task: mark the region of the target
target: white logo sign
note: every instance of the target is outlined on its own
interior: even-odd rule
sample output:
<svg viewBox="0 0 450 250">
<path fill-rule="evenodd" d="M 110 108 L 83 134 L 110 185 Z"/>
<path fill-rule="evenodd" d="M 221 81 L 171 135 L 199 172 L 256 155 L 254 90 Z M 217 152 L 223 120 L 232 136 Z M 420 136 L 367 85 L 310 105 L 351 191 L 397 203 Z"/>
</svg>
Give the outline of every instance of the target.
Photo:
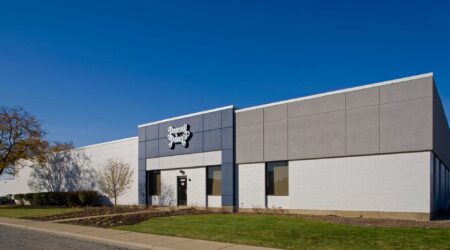
<svg viewBox="0 0 450 250">
<path fill-rule="evenodd" d="M 168 133 L 167 137 L 169 141 L 168 147 L 173 149 L 174 145 L 179 143 L 186 147 L 188 146 L 188 140 L 190 139 L 191 133 L 188 129 L 189 124 L 184 124 L 183 126 L 175 128 L 171 126 L 168 127 Z"/>
</svg>

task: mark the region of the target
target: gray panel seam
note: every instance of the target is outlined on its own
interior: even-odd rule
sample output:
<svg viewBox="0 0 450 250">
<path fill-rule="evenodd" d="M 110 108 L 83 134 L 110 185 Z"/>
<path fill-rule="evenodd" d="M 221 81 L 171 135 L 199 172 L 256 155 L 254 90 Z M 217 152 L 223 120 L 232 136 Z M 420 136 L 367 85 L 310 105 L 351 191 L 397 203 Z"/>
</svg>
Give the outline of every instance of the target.
<svg viewBox="0 0 450 250">
<path fill-rule="evenodd" d="M 147 151 L 146 144 L 148 143 L 144 142 L 143 145 L 144 143 L 144 156 L 147 157 Z"/>
<path fill-rule="evenodd" d="M 315 160 L 328 159 L 349 158 L 353 157 L 374 156 L 386 155 L 403 154 L 419 153 L 428 152 L 432 152 L 432 150 L 431 149 L 427 149 L 425 150 L 408 151 L 392 152 L 386 153 L 366 154 L 357 154 L 345 156 L 334 156 L 306 158 L 298 158 L 279 160 L 280 161 L 298 161 Z M 248 162 L 238 162 L 236 163 L 237 165 L 242 164 L 248 164 L 265 163 L 265 161 L 260 161 L 256 162 L 254 161 L 250 161 Z"/>
<path fill-rule="evenodd" d="M 205 138 L 204 133 L 205 131 L 203 130 L 202 132 L 203 134 L 202 142 L 202 146 L 201 148 L 204 153 L 205 147 Z M 202 120 L 202 125 L 203 129 L 204 129 L 205 125 L 205 121 L 204 117 L 206 116 L 202 115 L 201 114 Z"/>
<path fill-rule="evenodd" d="M 338 109 L 330 111 L 324 112 L 315 113 L 300 115 L 289 115 L 289 104 L 288 106 L 288 110 L 287 115 L 288 119 L 290 118 L 294 118 L 311 116 L 320 114 L 324 114 L 331 113 L 344 110 L 349 110 L 372 106 L 379 106 L 383 105 L 388 104 L 398 103 L 406 101 L 417 100 L 429 98 L 434 96 L 427 96 L 416 98 L 411 98 L 397 101 L 381 103 L 381 98 L 380 87 L 377 87 L 379 91 L 379 104 L 369 105 L 364 105 L 356 107 L 348 108 L 346 107 L 342 109 Z M 251 123 L 247 123 L 236 125 L 236 127 L 244 126 L 263 123 L 262 122 L 253 122 Z M 275 119 L 272 121 L 279 120 L 284 120 L 282 119 Z M 263 121 L 264 123 L 264 114 L 263 116 Z M 345 106 L 346 104 L 346 99 L 345 101 Z M 263 109 L 265 108 L 260 108 Z"/>
<path fill-rule="evenodd" d="M 379 133 L 378 135 L 379 139 L 378 144 L 379 142 L 378 149 L 378 153 L 382 152 L 381 151 L 381 91 L 379 86 L 378 89 L 378 95 L 379 103 L 378 108 L 379 106 L 378 119 Z"/>
<path fill-rule="evenodd" d="M 349 93 L 345 93 L 344 98 L 344 108 L 345 106 L 344 113 L 344 154 L 347 155 L 347 107 L 347 94 Z"/>
<path fill-rule="evenodd" d="M 157 154 L 159 157 L 160 153 L 159 140 L 159 138 L 156 139 L 158 140 L 157 147 Z M 159 126 L 160 128 L 159 123 L 156 127 L 158 136 L 159 134 L 160 130 L 159 132 Z"/>
<path fill-rule="evenodd" d="M 287 110 L 286 112 L 286 143 L 285 147 L 286 151 L 286 158 L 289 158 L 289 154 L 288 150 L 289 146 L 288 147 L 289 133 L 289 125 L 288 125 L 289 123 L 287 117 Z"/>
<path fill-rule="evenodd" d="M 207 132 L 211 131 L 220 130 L 223 128 L 221 127 L 218 128 L 205 130 L 194 132 L 193 133 Z"/>
<path fill-rule="evenodd" d="M 287 115 L 286 118 L 273 119 L 269 120 L 265 120 L 264 123 L 269 122 L 278 121 L 282 120 L 286 120 L 287 119 Z"/>
<path fill-rule="evenodd" d="M 252 125 L 256 124 L 260 124 L 264 122 L 265 121 L 261 121 L 259 122 L 255 122 L 240 124 L 236 124 L 236 127 L 243 126 Z"/>
<path fill-rule="evenodd" d="M 371 107 L 380 106 L 380 104 L 373 104 L 369 105 L 363 105 L 355 107 L 350 108 L 346 108 L 346 110 L 352 111 L 350 110 L 355 110 L 363 108 Z"/>
<path fill-rule="evenodd" d="M 307 117 L 319 115 L 333 113 L 347 110 L 345 108 L 343 109 L 339 109 L 331 111 L 317 113 L 313 113 L 304 115 L 290 116 L 288 116 L 288 119 L 293 119 L 303 117 Z"/>
<path fill-rule="evenodd" d="M 289 119 L 291 118 L 294 119 L 301 117 L 305 117 L 323 114 L 325 114 L 342 111 L 347 110 L 355 110 L 363 108 L 370 107 L 380 106 L 380 104 L 372 104 L 370 105 L 363 105 L 355 107 L 342 109 L 331 111 L 318 113 L 314 113 L 305 115 L 289 116 L 287 116 L 287 118 L 272 119 L 270 120 L 264 121 L 264 123 L 268 122 L 279 121 Z M 257 122 L 259 123 L 252 123 L 237 125 L 237 127 L 240 127 L 250 125 L 259 124 L 262 122 Z M 414 100 L 416 99 L 411 99 Z"/>
<path fill-rule="evenodd" d="M 435 120 L 437 116 L 435 115 L 437 106 L 435 103 L 435 97 L 436 99 L 435 92 L 435 87 L 437 93 L 437 89 L 435 85 L 434 78 L 433 79 L 433 86 L 432 97 L 433 95 L 432 102 L 432 144 L 433 150 L 435 147 Z"/>
<path fill-rule="evenodd" d="M 220 129 L 224 128 L 223 127 L 223 118 L 222 120 L 223 115 L 223 111 L 220 111 Z M 202 126 L 205 127 L 205 125 Z"/>
<path fill-rule="evenodd" d="M 264 133 L 265 135 L 265 130 L 264 117 L 265 111 L 263 108 L 262 117 L 262 123 L 263 127 L 262 136 L 262 160 L 265 161 L 265 138 Z"/>
<path fill-rule="evenodd" d="M 431 95 L 432 96 L 427 96 L 416 98 L 410 98 L 402 100 L 389 102 L 385 102 L 381 103 L 381 92 L 380 95 L 380 105 L 392 104 L 397 103 L 408 101 L 417 100 L 425 99 L 434 97 Z"/>
</svg>

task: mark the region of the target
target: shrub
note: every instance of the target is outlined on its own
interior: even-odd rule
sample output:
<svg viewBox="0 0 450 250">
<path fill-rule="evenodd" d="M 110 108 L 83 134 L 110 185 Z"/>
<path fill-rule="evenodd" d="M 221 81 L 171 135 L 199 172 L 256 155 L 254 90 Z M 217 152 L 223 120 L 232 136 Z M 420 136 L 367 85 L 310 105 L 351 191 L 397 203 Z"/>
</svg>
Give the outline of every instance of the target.
<svg viewBox="0 0 450 250">
<path fill-rule="evenodd" d="M 14 200 L 18 201 L 20 205 L 24 205 L 25 203 L 25 195 L 23 194 L 15 194 L 14 196 Z"/>
<path fill-rule="evenodd" d="M 65 201 L 67 206 L 76 206 L 81 205 L 81 203 L 78 197 L 78 193 L 76 192 L 67 192 L 65 197 Z"/>
<path fill-rule="evenodd" d="M 0 205 L 11 205 L 15 204 L 15 202 L 11 197 L 10 195 L 8 195 L 0 197 Z"/>
<path fill-rule="evenodd" d="M 48 195 L 47 202 L 48 200 L 48 205 L 53 206 L 61 204 L 64 201 L 62 200 L 61 199 L 61 193 L 57 192 L 49 192 L 51 193 L 46 193 L 47 197 Z"/>
<path fill-rule="evenodd" d="M 84 191 L 78 193 L 78 197 L 81 204 L 81 205 L 86 206 L 98 204 L 97 203 L 99 197 L 96 191 Z"/>
<path fill-rule="evenodd" d="M 97 192 L 93 191 L 79 191 L 77 192 L 48 192 L 36 193 L 18 194 L 14 195 L 14 199 L 18 201 L 22 205 L 29 203 L 30 205 L 49 206 L 91 206 L 96 205 L 99 200 L 99 196 Z"/>
<path fill-rule="evenodd" d="M 30 204 L 30 205 L 34 205 L 35 201 L 34 203 L 34 198 L 33 193 L 29 193 L 25 194 L 24 200 Z"/>
<path fill-rule="evenodd" d="M 32 200 L 33 202 L 30 204 L 35 205 L 43 205 L 47 204 L 47 201 L 45 193 L 33 193 L 32 196 L 33 197 Z"/>
</svg>

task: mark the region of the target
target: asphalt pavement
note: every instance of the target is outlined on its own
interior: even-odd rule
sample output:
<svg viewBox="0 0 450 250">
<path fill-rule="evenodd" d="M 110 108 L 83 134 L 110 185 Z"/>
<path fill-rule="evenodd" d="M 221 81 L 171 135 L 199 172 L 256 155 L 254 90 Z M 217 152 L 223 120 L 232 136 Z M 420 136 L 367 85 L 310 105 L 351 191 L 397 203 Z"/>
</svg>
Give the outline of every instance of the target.
<svg viewBox="0 0 450 250">
<path fill-rule="evenodd" d="M 90 250 L 120 250 L 131 249 L 129 248 L 124 248 L 81 239 L 71 238 L 32 230 L 0 225 L 0 249 L 5 250 L 35 250 L 39 249 L 54 250 L 62 250 L 60 249 L 69 250 L 77 249 Z"/>
</svg>

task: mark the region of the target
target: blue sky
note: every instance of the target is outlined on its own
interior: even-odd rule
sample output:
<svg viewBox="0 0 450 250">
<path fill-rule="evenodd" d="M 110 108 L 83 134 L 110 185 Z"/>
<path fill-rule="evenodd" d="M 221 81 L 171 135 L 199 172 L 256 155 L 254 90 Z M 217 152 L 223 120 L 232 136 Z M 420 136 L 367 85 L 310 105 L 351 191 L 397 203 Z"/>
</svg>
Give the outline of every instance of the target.
<svg viewBox="0 0 450 250">
<path fill-rule="evenodd" d="M 386 80 L 434 71 L 440 93 L 447 111 L 450 107 L 450 0 L 423 1 L 228 1 L 0 1 L 0 105 L 12 106 L 21 105 L 42 120 L 50 140 L 71 141 L 78 146 L 135 136 L 138 124 L 232 104 L 245 107 Z"/>
</svg>

